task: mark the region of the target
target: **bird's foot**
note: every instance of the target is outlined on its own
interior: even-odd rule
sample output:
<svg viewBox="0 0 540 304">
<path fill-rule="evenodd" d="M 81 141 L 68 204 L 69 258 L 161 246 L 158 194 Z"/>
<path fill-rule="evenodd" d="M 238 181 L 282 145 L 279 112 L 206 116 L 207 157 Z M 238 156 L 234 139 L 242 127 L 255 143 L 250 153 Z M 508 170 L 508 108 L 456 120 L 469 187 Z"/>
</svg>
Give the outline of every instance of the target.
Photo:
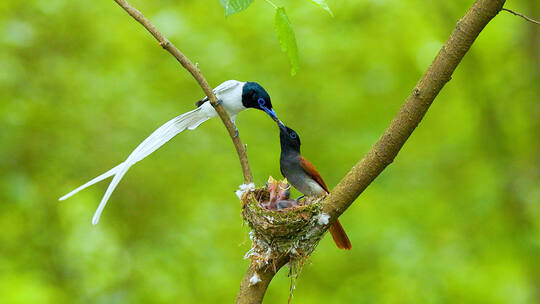
<svg viewBox="0 0 540 304">
<path fill-rule="evenodd" d="M 217 105 L 215 106 L 219 105 L 223 103 L 222 99 L 218 99 L 215 105 Z"/>
<path fill-rule="evenodd" d="M 238 137 L 239 135 L 239 131 L 234 123 L 233 125 L 235 129 L 235 133 L 234 138 Z"/>
</svg>

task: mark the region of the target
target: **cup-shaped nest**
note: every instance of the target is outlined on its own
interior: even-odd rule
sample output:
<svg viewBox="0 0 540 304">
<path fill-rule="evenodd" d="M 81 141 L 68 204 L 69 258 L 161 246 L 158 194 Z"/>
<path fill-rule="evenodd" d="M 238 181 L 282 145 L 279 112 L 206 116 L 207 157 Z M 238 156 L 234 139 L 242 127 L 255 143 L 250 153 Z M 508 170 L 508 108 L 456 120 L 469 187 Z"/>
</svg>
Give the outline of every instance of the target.
<svg viewBox="0 0 540 304">
<path fill-rule="evenodd" d="M 242 198 L 243 206 L 242 215 L 251 229 L 250 236 L 252 243 L 252 247 L 246 255 L 258 269 L 287 254 L 291 261 L 302 261 L 310 255 L 322 237 L 325 231 L 324 223 L 320 220 L 322 213 L 322 198 L 308 198 L 304 204 L 280 210 L 274 210 L 265 208 L 270 198 L 270 194 L 267 188 L 263 187 L 245 193 Z"/>
</svg>

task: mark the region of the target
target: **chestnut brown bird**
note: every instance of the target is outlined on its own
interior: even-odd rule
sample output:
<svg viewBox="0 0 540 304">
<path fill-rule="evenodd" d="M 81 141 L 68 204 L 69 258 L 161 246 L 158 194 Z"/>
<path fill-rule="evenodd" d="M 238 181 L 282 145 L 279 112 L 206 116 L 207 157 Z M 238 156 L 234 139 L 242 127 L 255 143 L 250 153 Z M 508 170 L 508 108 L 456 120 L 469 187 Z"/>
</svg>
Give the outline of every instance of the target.
<svg viewBox="0 0 540 304">
<path fill-rule="evenodd" d="M 298 134 L 293 130 L 278 121 L 280 132 L 281 155 L 280 158 L 280 169 L 282 174 L 289 182 L 292 186 L 307 196 L 322 196 L 330 192 L 323 179 L 313 165 L 300 154 L 300 140 Z M 338 248 L 350 250 L 352 246 L 350 241 L 338 219 L 328 228 Z"/>
</svg>

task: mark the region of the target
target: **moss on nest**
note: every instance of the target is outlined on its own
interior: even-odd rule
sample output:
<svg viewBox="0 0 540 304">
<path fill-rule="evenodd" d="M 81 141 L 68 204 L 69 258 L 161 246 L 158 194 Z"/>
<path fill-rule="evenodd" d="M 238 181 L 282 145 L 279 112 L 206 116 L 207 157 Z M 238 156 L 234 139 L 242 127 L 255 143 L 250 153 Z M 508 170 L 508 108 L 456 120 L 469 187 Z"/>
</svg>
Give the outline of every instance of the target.
<svg viewBox="0 0 540 304">
<path fill-rule="evenodd" d="M 292 275 L 298 273 L 303 262 L 313 251 L 325 232 L 324 225 L 318 224 L 322 211 L 321 198 L 308 199 L 305 205 L 281 210 L 271 210 L 263 208 L 261 204 L 269 199 L 269 191 L 263 187 L 245 193 L 242 198 L 243 206 L 242 215 L 252 230 L 250 236 L 252 243 L 252 247 L 246 256 L 259 269 L 286 255 L 289 257 Z"/>
</svg>

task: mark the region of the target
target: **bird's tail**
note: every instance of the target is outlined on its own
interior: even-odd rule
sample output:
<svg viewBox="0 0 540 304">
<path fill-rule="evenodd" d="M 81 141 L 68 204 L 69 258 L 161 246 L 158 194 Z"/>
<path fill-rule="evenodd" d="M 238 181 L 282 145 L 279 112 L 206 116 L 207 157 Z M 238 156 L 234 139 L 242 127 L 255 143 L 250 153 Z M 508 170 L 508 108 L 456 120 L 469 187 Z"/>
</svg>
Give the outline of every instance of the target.
<svg viewBox="0 0 540 304">
<path fill-rule="evenodd" d="M 178 116 L 170 120 L 157 129 L 144 140 L 129 156 L 124 162 L 70 192 L 58 200 L 65 200 L 78 192 L 94 184 L 114 175 L 114 177 L 110 184 L 95 213 L 92 222 L 95 226 L 98 222 L 101 214 L 106 204 L 112 193 L 124 175 L 131 166 L 149 155 L 166 143 L 175 136 L 186 129 L 192 130 L 196 128 L 202 123 L 212 117 L 207 114 L 199 108 Z"/>
<path fill-rule="evenodd" d="M 350 250 L 352 249 L 352 245 L 350 241 L 339 220 L 336 220 L 329 228 L 329 230 L 337 247 L 341 249 Z"/>
</svg>

